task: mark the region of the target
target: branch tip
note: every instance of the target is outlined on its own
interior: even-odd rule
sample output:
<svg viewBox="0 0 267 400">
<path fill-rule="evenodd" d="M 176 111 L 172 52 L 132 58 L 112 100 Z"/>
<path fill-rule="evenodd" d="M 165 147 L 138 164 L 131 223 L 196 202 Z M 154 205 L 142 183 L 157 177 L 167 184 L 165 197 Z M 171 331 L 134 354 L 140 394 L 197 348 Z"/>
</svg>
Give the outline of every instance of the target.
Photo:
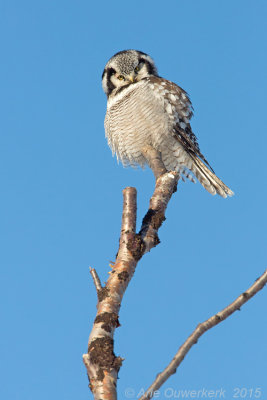
<svg viewBox="0 0 267 400">
<path fill-rule="evenodd" d="M 102 290 L 102 287 L 100 279 L 95 269 L 90 267 L 89 266 L 90 273 L 92 277 L 97 293 Z"/>
</svg>

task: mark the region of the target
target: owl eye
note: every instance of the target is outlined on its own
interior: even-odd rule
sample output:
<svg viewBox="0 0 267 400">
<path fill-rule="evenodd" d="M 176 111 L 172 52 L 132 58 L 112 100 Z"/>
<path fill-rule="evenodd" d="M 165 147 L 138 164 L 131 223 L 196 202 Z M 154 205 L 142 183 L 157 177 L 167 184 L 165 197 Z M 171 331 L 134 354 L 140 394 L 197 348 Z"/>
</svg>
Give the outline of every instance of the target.
<svg viewBox="0 0 267 400">
<path fill-rule="evenodd" d="M 138 67 L 137 65 L 134 70 L 135 73 L 137 73 L 140 69 L 139 65 Z"/>
<path fill-rule="evenodd" d="M 119 75 L 118 78 L 120 80 L 125 80 L 125 79 L 123 75 Z"/>
</svg>

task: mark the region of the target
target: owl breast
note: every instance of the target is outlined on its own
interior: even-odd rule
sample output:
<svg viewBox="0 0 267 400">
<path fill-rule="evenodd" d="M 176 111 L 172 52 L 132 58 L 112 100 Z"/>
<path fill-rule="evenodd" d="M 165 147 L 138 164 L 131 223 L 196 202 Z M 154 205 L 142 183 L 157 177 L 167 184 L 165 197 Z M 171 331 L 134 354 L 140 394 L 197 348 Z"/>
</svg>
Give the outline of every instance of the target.
<svg viewBox="0 0 267 400">
<path fill-rule="evenodd" d="M 146 160 L 142 153 L 142 148 L 147 145 L 151 145 L 161 153 L 163 161 L 167 170 L 179 170 L 183 165 L 187 165 L 188 161 L 188 156 L 181 145 L 173 136 L 173 127 L 177 120 L 177 111 L 174 104 L 166 100 L 165 91 L 164 87 L 148 78 L 134 84 L 132 84 L 125 88 L 108 101 L 107 111 L 105 121 L 105 130 L 108 143 L 112 150 L 113 154 L 116 153 L 118 159 L 125 166 L 145 166 Z"/>
</svg>

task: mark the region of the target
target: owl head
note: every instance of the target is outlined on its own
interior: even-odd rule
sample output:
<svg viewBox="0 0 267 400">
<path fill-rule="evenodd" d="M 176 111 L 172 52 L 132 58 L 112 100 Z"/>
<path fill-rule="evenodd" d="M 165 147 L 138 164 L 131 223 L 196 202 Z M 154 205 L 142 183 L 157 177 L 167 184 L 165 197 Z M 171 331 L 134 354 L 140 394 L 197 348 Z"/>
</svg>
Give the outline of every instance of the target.
<svg viewBox="0 0 267 400">
<path fill-rule="evenodd" d="M 149 55 L 140 51 L 134 50 L 125 50 L 117 53 L 108 61 L 103 72 L 102 77 L 102 85 L 104 91 L 108 97 L 117 93 L 124 87 L 135 83 L 149 76 L 153 75 L 157 75 L 157 70 L 153 60 Z"/>
</svg>

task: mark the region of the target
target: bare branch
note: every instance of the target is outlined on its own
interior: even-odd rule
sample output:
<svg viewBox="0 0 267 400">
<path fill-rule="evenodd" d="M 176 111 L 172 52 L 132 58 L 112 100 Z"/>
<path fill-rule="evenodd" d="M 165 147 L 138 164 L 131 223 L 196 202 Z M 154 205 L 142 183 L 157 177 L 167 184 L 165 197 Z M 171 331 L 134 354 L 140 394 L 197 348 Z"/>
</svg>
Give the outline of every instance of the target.
<svg viewBox="0 0 267 400">
<path fill-rule="evenodd" d="M 122 220 L 120 240 L 119 249 L 117 256 L 116 263 L 121 260 L 128 257 L 127 242 L 135 236 L 136 228 L 136 218 L 137 206 L 136 199 L 137 193 L 135 188 L 131 187 L 128 187 L 123 190 L 123 207 Z"/>
<path fill-rule="evenodd" d="M 136 261 L 127 248 L 127 241 L 135 235 L 136 213 L 136 189 L 129 187 L 123 190 L 123 208 L 121 232 L 119 251 L 116 260 L 106 284 L 98 293 L 98 298 L 97 313 L 89 339 L 88 346 L 88 353 L 83 355 L 83 360 L 86 367 L 90 383 L 90 387 L 96 400 L 104 399 L 115 400 L 117 397 L 116 390 L 117 376 L 123 359 L 114 355 L 114 343 L 113 338 L 115 329 L 119 326 L 118 315 L 123 295 L 134 272 L 136 265 Z"/>
<path fill-rule="evenodd" d="M 167 367 L 159 374 L 157 376 L 155 380 L 145 393 L 139 400 L 147 400 L 152 398 L 155 391 L 158 390 L 171 375 L 174 374 L 186 355 L 194 344 L 196 344 L 198 340 L 204 333 L 218 324 L 227 318 L 236 311 L 252 297 L 257 293 L 264 287 L 267 282 L 267 269 L 255 282 L 251 287 L 244 292 L 233 302 L 221 311 L 216 314 L 205 321 L 199 324 L 193 332 L 179 349 L 173 359 Z"/>
<path fill-rule="evenodd" d="M 150 207 L 144 219 L 140 233 L 136 235 L 136 188 L 128 187 L 123 190 L 123 207 L 121 231 L 119 249 L 116 260 L 105 286 L 97 290 L 98 296 L 97 313 L 89 339 L 88 346 L 88 353 L 83 355 L 83 360 L 86 367 L 91 389 L 93 393 L 95 400 L 117 400 L 116 387 L 119 370 L 123 360 L 121 357 L 116 357 L 114 353 L 114 342 L 113 338 L 115 329 L 120 326 L 118 316 L 123 296 L 128 285 L 134 273 L 138 262 L 144 253 L 159 243 L 157 232 L 165 218 L 165 211 L 168 203 L 177 185 L 177 174 L 173 171 L 160 176 L 157 180 L 155 190 L 150 202 Z M 98 288 L 100 281 L 96 272 L 92 274 L 96 288 Z"/>
<path fill-rule="evenodd" d="M 157 179 L 154 193 L 150 200 L 149 209 L 144 218 L 142 222 L 142 226 L 139 234 L 143 240 L 146 246 L 144 252 L 148 252 L 153 247 L 160 243 L 157 232 L 160 227 L 165 219 L 165 212 L 169 201 L 173 193 L 176 191 L 178 178 L 178 174 L 175 172 L 170 172 L 161 176 Z"/>
<path fill-rule="evenodd" d="M 98 275 L 94 269 L 90 270 L 98 295 L 97 313 L 89 339 L 88 346 L 88 353 L 83 355 L 83 360 L 86 367 L 91 389 L 96 400 L 117 400 L 116 389 L 118 374 L 123 359 L 114 355 L 114 333 L 116 328 L 120 326 L 119 321 L 119 312 L 124 293 L 134 273 L 138 262 L 144 254 L 159 243 L 158 230 L 165 219 L 165 212 L 169 201 L 177 186 L 178 176 L 177 172 L 169 172 L 158 177 L 153 195 L 150 200 L 149 209 L 143 220 L 140 232 L 136 235 L 136 188 L 128 187 L 123 190 L 123 207 L 121 233 L 118 253 L 110 275 L 104 287 L 102 287 Z M 244 304 L 250 298 L 263 288 L 267 280 L 267 270 L 263 275 L 245 292 L 226 308 L 206 321 L 198 325 L 196 329 L 181 347 L 171 362 L 163 372 L 159 374 L 144 396 L 139 400 L 145 400 L 153 397 L 153 393 L 174 373 L 190 349 L 205 332 L 225 319 Z M 154 166 L 153 170 L 157 178 L 160 169 L 161 156 L 154 155 L 148 151 L 151 156 L 151 162 Z"/>
<path fill-rule="evenodd" d="M 123 206 L 122 225 L 121 234 L 126 231 L 130 231 L 135 233 L 136 229 L 136 218 L 137 206 L 136 199 L 137 193 L 135 188 L 133 187 L 128 187 L 123 190 Z"/>
<path fill-rule="evenodd" d="M 100 279 L 95 269 L 90 267 L 89 269 L 97 292 L 97 295 L 100 290 L 101 292 L 102 287 Z"/>
</svg>

